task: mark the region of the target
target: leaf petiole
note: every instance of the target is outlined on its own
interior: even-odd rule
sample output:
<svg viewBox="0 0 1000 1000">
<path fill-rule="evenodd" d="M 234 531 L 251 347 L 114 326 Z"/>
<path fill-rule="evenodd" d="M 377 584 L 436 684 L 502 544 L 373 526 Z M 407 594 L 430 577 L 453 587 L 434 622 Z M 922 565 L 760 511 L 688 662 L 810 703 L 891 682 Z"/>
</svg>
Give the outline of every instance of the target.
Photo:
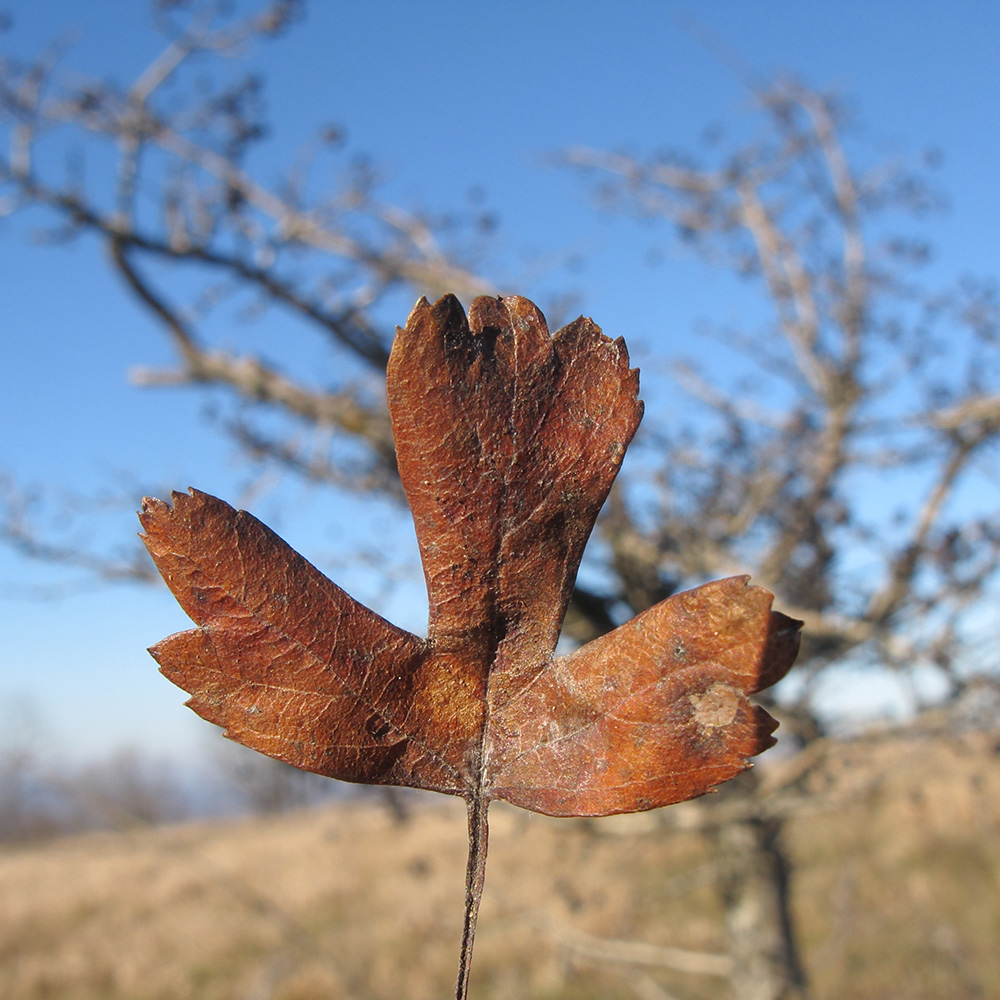
<svg viewBox="0 0 1000 1000">
<path fill-rule="evenodd" d="M 469 851 L 467 864 L 465 902 L 465 914 L 455 995 L 456 1000 L 466 1000 L 478 914 L 484 885 L 488 845 L 488 815 L 489 801 L 478 788 L 468 799 Z"/>
</svg>

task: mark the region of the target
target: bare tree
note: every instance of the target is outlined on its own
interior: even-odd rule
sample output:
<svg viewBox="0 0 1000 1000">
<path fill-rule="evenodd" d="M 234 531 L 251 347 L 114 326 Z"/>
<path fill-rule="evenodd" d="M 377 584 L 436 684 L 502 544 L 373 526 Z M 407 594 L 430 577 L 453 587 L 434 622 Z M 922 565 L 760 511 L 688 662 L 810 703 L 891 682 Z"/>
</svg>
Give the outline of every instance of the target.
<svg viewBox="0 0 1000 1000">
<path fill-rule="evenodd" d="M 134 80 L 124 85 L 62 73 L 58 46 L 28 64 L 0 61 L 0 125 L 7 150 L 0 155 L 0 214 L 38 205 L 50 210 L 49 240 L 66 240 L 87 233 L 102 241 L 112 266 L 138 301 L 158 320 L 177 361 L 171 368 L 133 370 L 132 380 L 146 386 L 217 386 L 229 391 L 233 405 L 221 422 L 250 458 L 275 462 L 317 482 L 400 497 L 392 440 L 380 384 L 395 325 L 379 318 L 380 304 L 403 289 L 405 300 L 452 291 L 466 297 L 491 291 L 493 286 L 457 261 L 476 256 L 492 224 L 489 214 L 478 210 L 427 219 L 379 199 L 377 174 L 365 159 L 345 160 L 338 127 L 324 125 L 305 149 L 299 150 L 279 183 L 268 187 L 248 170 L 248 158 L 267 132 L 257 77 L 224 78 L 205 88 L 205 58 L 237 54 L 252 43 L 280 35 L 300 14 L 296 0 L 276 0 L 257 14 L 236 22 L 214 20 L 214 5 L 160 3 L 153 6 L 169 44 Z M 221 336 L 216 316 L 226 304 L 245 320 L 278 308 L 327 345 L 336 361 L 331 384 L 317 384 L 308 373 L 290 371 L 278 345 L 267 356 L 233 347 Z M 78 564 L 112 577 L 145 573 L 145 564 L 81 553 L 37 537 L 23 492 L 7 481 L 4 490 L 6 539 L 31 556 Z M 87 176 L 87 152 L 95 148 L 99 155 L 113 154 L 113 168 Z M 319 165 L 340 177 L 335 189 L 315 192 Z"/>
<path fill-rule="evenodd" d="M 235 796 L 246 811 L 256 815 L 279 814 L 329 800 L 335 792 L 333 783 L 316 774 L 300 770 L 275 759 L 263 756 L 231 742 L 213 742 L 215 769 L 220 777 L 223 793 Z"/>
<path fill-rule="evenodd" d="M 658 429 L 644 484 L 620 488 L 603 523 L 619 590 L 606 596 L 639 610 L 685 583 L 747 570 L 779 596 L 779 606 L 805 621 L 803 652 L 779 714 L 805 744 L 820 737 L 829 721 L 822 699 L 832 671 L 849 666 L 892 671 L 914 694 L 915 704 L 967 704 L 998 680 L 991 610 L 997 598 L 1000 503 L 996 480 L 1000 422 L 1000 318 L 995 286 L 968 282 L 948 294 L 927 294 L 915 273 L 929 249 L 892 228 L 932 207 L 933 195 L 916 173 L 881 162 L 862 170 L 849 153 L 849 124 L 836 100 L 790 80 L 755 92 L 762 132 L 744 146 L 717 152 L 709 165 L 679 153 L 640 157 L 586 149 L 568 150 L 563 159 L 591 179 L 604 207 L 661 220 L 701 257 L 735 272 L 755 287 L 768 317 L 755 328 L 711 330 L 726 350 L 744 358 L 739 384 L 719 382 L 714 372 L 692 361 L 676 367 L 677 379 L 690 396 L 692 417 L 685 425 Z M 782 848 L 782 818 L 754 799 L 752 780 L 741 789 L 750 798 L 742 820 L 717 827 L 720 841 L 741 864 L 726 866 L 725 892 L 739 996 L 765 999 L 805 994 L 805 982 L 788 904 L 790 866 Z"/>
<path fill-rule="evenodd" d="M 103 760 L 77 768 L 62 761 L 57 766 L 29 745 L 8 740 L 0 749 L 0 841 L 36 841 L 43 838 L 92 830 L 123 830 L 185 819 L 195 813 L 180 782 L 174 775 L 169 763 L 153 760 L 138 751 L 128 749 L 116 751 Z"/>
<path fill-rule="evenodd" d="M 767 129 L 764 136 L 702 168 L 677 155 L 650 160 L 580 149 L 567 152 L 567 161 L 599 177 L 604 202 L 664 219 L 699 253 L 757 284 L 771 314 L 757 330 L 718 329 L 711 332 L 746 361 L 739 384 L 719 384 L 694 361 L 677 365 L 676 375 L 702 417 L 656 434 L 660 458 L 649 474 L 656 487 L 633 504 L 621 492 L 604 525 L 623 586 L 616 598 L 640 605 L 681 582 L 748 568 L 807 624 L 798 680 L 808 679 L 793 704 L 819 727 L 823 708 L 814 699 L 826 670 L 850 662 L 889 668 L 904 676 L 932 670 L 939 681 L 934 700 L 951 699 L 994 676 L 996 658 L 976 656 L 983 633 L 969 625 L 994 598 L 998 567 L 996 463 L 1000 426 L 1000 310 L 994 284 L 966 282 L 949 293 L 929 294 L 916 282 L 912 266 L 927 258 L 928 247 L 889 230 L 883 217 L 891 207 L 919 214 L 931 205 L 932 195 L 916 174 L 881 163 L 862 171 L 850 162 L 842 136 L 842 112 L 834 100 L 794 82 L 782 82 L 755 95 Z"/>
</svg>

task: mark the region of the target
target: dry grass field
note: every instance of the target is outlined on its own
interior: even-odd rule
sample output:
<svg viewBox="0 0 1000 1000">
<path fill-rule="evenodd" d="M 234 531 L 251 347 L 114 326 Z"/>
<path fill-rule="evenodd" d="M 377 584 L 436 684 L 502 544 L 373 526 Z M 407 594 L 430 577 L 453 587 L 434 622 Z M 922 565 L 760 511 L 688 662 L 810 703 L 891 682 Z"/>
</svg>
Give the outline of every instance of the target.
<svg viewBox="0 0 1000 1000">
<path fill-rule="evenodd" d="M 178 826 L 6 847 L 0 851 L 0 996 L 7 1000 L 321 1000 L 437 1000 L 451 994 L 460 931 L 465 852 L 463 804 L 429 795 L 404 824 L 379 805 L 356 803 L 264 820 Z M 980 734 L 949 742 L 930 739 L 849 748 L 813 779 L 835 791 L 836 808 L 810 810 L 793 821 L 789 842 L 795 862 L 795 907 L 816 1000 L 1000 998 L 1000 761 L 995 743 Z M 726 978 L 604 958 L 592 948 L 594 937 L 713 952 L 722 951 L 721 912 L 706 845 L 696 833 L 664 829 L 655 813 L 594 822 L 555 820 L 494 806 L 490 862 L 472 982 L 474 998 L 589 1000 L 665 996 L 704 998 L 729 996 Z M 765 767 L 765 781 L 796 765 L 794 761 Z"/>
</svg>

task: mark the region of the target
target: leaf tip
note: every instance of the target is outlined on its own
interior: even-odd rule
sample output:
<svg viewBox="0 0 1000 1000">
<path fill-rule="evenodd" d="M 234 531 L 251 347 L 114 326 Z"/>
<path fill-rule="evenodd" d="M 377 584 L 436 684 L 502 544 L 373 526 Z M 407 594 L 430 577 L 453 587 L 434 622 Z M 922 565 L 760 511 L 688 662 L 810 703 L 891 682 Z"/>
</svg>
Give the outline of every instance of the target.
<svg viewBox="0 0 1000 1000">
<path fill-rule="evenodd" d="M 397 332 L 402 330 L 410 326 L 412 320 L 419 314 L 428 310 L 431 306 L 426 296 L 421 295 L 408 314 L 406 324 L 402 327 L 397 327 Z"/>
<path fill-rule="evenodd" d="M 210 496 L 208 494 L 189 486 L 185 492 L 175 490 L 171 492 L 171 498 L 174 508 L 185 505 L 193 501 L 203 501 Z"/>
<path fill-rule="evenodd" d="M 618 352 L 619 360 L 627 366 L 630 364 L 630 358 L 627 346 L 623 336 L 612 339 L 612 346 Z M 638 375 L 638 368 L 629 368 L 630 373 L 634 372 Z"/>
<path fill-rule="evenodd" d="M 143 496 L 141 502 L 140 509 L 137 513 L 140 518 L 162 512 L 169 509 L 169 504 L 155 497 L 147 496 Z"/>
<path fill-rule="evenodd" d="M 156 528 L 156 519 L 169 513 L 171 509 L 167 503 L 155 497 L 144 496 L 141 501 L 140 511 L 136 512 L 143 531 L 139 532 L 139 537 L 148 550 L 152 553 L 152 538 Z"/>
</svg>

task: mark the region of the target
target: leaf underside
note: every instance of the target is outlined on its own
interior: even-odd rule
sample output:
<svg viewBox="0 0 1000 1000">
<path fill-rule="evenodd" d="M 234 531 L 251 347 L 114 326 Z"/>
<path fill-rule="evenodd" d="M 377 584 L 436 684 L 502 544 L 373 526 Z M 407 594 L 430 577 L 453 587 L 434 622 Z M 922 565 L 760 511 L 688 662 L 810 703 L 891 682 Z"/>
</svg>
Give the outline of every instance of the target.
<svg viewBox="0 0 1000 1000">
<path fill-rule="evenodd" d="M 737 774 L 773 742 L 774 720 L 747 697 L 781 679 L 797 656 L 800 623 L 771 610 L 772 594 L 736 576 L 675 595 L 567 656 L 553 655 L 583 549 L 643 412 L 623 340 L 612 341 L 583 317 L 550 336 L 540 311 L 524 298 L 476 298 L 467 316 L 452 295 L 432 305 L 421 299 L 396 337 L 386 377 L 400 477 L 413 515 L 430 600 L 427 638 L 404 632 L 354 600 L 254 517 L 202 492 L 173 493 L 173 506 L 147 497 L 140 515 L 146 545 L 169 587 L 197 627 L 168 637 L 150 649 L 165 676 L 190 694 L 189 706 L 237 742 L 301 768 L 347 781 L 408 786 L 463 796 L 468 803 L 470 839 L 465 921 L 456 997 L 465 998 L 486 856 L 488 804 L 495 798 L 553 816 L 598 816 L 653 808 L 699 796 Z"/>
<path fill-rule="evenodd" d="M 786 673 L 798 648 L 798 622 L 770 610 L 771 594 L 737 576 L 676 595 L 568 656 L 552 656 L 583 547 L 641 416 L 637 379 L 622 341 L 610 341 L 590 320 L 580 319 L 550 337 L 540 313 L 525 299 L 477 299 L 467 316 L 450 295 L 433 306 L 422 299 L 397 337 L 389 367 L 388 391 L 401 475 L 413 513 L 429 591 L 430 621 L 426 640 L 399 629 L 348 596 L 254 517 L 200 491 L 173 495 L 173 506 L 147 498 L 141 515 L 146 544 L 167 583 L 198 628 L 169 637 L 151 649 L 166 676 L 192 695 L 188 705 L 238 742 L 304 769 L 349 781 L 393 784 L 509 802 L 547 814 L 596 816 L 658 807 L 702 794 L 743 770 L 751 758 L 772 744 L 773 719 L 746 698 Z"/>
</svg>

